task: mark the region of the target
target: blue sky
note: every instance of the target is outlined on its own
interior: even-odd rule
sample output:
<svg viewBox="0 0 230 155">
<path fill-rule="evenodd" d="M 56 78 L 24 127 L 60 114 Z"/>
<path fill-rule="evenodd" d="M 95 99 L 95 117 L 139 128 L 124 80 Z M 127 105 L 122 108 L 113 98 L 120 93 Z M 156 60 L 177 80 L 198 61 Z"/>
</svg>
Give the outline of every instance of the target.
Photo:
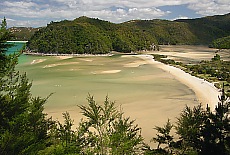
<svg viewBox="0 0 230 155">
<path fill-rule="evenodd" d="M 118 23 L 130 20 L 137 19 L 167 19 L 169 20 L 180 19 L 197 18 L 206 16 L 219 15 L 226 14 L 230 12 L 230 0 L 0 0 L 0 19 L 6 16 L 8 27 L 16 26 L 31 27 L 36 27 L 45 26 L 52 21 L 68 20 L 72 20 L 81 16 L 86 16 L 100 19 L 110 21 L 114 23 Z"/>
</svg>

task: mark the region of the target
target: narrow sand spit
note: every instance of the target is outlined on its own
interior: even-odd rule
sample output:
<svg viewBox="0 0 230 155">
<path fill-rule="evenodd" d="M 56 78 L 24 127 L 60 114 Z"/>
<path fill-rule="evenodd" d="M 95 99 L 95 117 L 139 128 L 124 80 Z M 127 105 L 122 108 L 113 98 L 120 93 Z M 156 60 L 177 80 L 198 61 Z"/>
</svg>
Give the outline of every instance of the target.
<svg viewBox="0 0 230 155">
<path fill-rule="evenodd" d="M 220 94 L 220 93 L 217 88 L 215 88 L 213 84 L 209 82 L 191 75 L 178 68 L 172 66 L 166 65 L 162 63 L 155 61 L 151 55 L 135 55 L 135 56 L 143 59 L 150 64 L 154 64 L 155 65 L 159 68 L 170 73 L 172 75 L 178 80 L 189 87 L 190 88 L 194 91 L 197 97 L 198 101 L 199 102 L 203 105 L 206 106 L 208 103 L 210 107 L 213 111 L 218 102 L 218 97 Z"/>
<path fill-rule="evenodd" d="M 66 59 L 73 58 L 73 56 L 55 56 L 59 59 L 63 59 L 62 60 Z"/>
<path fill-rule="evenodd" d="M 30 63 L 33 64 L 37 64 L 45 61 L 47 59 L 37 59 L 35 60 L 34 60 Z"/>
</svg>

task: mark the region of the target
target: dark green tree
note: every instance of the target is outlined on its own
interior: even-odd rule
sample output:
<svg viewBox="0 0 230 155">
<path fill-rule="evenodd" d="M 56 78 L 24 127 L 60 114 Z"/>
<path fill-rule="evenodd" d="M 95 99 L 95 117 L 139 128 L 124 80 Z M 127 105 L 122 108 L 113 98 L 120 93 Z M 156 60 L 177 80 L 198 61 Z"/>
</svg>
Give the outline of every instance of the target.
<svg viewBox="0 0 230 155">
<path fill-rule="evenodd" d="M 130 154 L 128 155 L 140 153 L 141 149 L 140 147 L 142 144 L 143 139 L 140 134 L 141 129 L 135 125 L 134 126 L 134 121 L 123 117 L 123 113 L 117 110 L 115 106 L 115 102 L 110 102 L 107 96 L 105 100 L 103 106 L 97 104 L 92 96 L 89 95 L 88 100 L 89 106 L 80 106 L 82 113 L 87 119 L 83 124 L 82 122 L 80 128 L 87 132 L 85 132 L 83 137 L 85 140 L 85 144 L 86 144 L 82 150 L 85 152 L 92 154 L 99 154 L 104 155 L 109 154 L 120 155 Z"/>
<path fill-rule="evenodd" d="M 164 127 L 161 127 L 157 126 L 153 129 L 157 130 L 158 134 L 157 133 L 156 137 L 152 138 L 152 140 L 150 141 L 156 142 L 158 143 L 157 150 L 156 148 L 155 152 L 159 152 L 163 153 L 164 152 L 166 154 L 172 154 L 172 146 L 174 142 L 173 140 L 173 136 L 170 133 L 173 127 L 173 126 L 170 122 L 170 120 L 168 120 L 165 126 L 164 124 Z M 163 143 L 164 147 L 162 148 L 161 146 Z"/>
<path fill-rule="evenodd" d="M 46 118 L 46 114 L 43 113 L 44 108 L 43 106 L 47 99 L 48 98 L 43 99 L 39 97 L 32 97 L 32 94 L 30 93 L 30 89 L 32 85 L 28 80 L 25 74 L 21 75 L 15 70 L 15 66 L 17 63 L 18 54 L 10 55 L 6 55 L 6 51 L 8 47 L 6 41 L 10 38 L 10 34 L 6 28 L 6 22 L 5 19 L 2 23 L 0 31 L 0 53 L 1 57 L 0 66 L 0 127 L 0 154 L 4 155 L 19 154 L 36 154 L 38 150 L 43 149 L 48 145 L 45 141 L 49 138 L 47 132 L 49 129 L 52 122 Z"/>
</svg>

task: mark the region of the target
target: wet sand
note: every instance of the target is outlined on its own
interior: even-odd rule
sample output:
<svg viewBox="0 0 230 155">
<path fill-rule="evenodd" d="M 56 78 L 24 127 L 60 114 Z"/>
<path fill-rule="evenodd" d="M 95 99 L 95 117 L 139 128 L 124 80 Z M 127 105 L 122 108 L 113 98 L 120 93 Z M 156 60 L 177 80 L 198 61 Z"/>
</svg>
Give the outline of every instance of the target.
<svg viewBox="0 0 230 155">
<path fill-rule="evenodd" d="M 34 65 L 35 69 L 31 70 L 33 64 L 28 67 L 28 74 L 33 83 L 32 93 L 40 95 L 45 98 L 49 93 L 56 92 L 50 98 L 45 106 L 45 111 L 55 119 L 62 121 L 62 113 L 66 111 L 70 112 L 71 118 L 75 120 L 76 127 L 82 116 L 77 105 L 83 104 L 87 105 L 86 97 L 88 93 L 95 96 L 96 103 L 103 104 L 106 95 L 109 95 L 111 101 L 115 101 L 118 108 L 121 106 L 122 110 L 126 116 L 136 120 L 136 122 L 142 129 L 142 134 L 146 142 L 151 146 L 157 146 L 153 143 L 150 143 L 150 139 L 156 134 L 154 127 L 164 125 L 169 118 L 174 123 L 185 105 L 192 106 L 198 105 L 200 102 L 205 106 L 208 102 L 213 109 L 217 101 L 218 92 L 210 83 L 192 76 L 177 68 L 154 61 L 150 55 L 127 55 L 120 58 L 106 58 L 94 57 L 74 58 L 60 57 L 55 60 L 47 60 L 41 63 L 37 59 L 38 64 Z M 39 75 L 37 72 L 39 69 Z"/>
</svg>

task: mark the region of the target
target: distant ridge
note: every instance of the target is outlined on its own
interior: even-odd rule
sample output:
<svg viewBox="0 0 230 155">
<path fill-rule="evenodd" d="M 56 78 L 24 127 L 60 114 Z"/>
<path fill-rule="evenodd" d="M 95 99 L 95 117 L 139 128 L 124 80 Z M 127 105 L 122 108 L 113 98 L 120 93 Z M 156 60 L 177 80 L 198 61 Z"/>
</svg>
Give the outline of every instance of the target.
<svg viewBox="0 0 230 155">
<path fill-rule="evenodd" d="M 133 20 L 119 24 L 115 24 L 110 22 L 83 16 L 71 21 L 66 20 L 58 22 L 51 22 L 45 27 L 39 28 L 29 40 L 28 47 L 33 51 L 44 53 L 63 53 L 80 54 L 85 53 L 96 54 L 98 53 L 103 54 L 111 51 L 126 52 L 145 50 L 156 50 L 158 44 L 180 44 L 193 45 L 197 44 L 208 45 L 212 43 L 215 39 L 226 37 L 230 35 L 230 12 L 229 14 L 212 16 L 194 19 L 182 19 L 171 21 L 158 19 L 148 20 Z"/>
</svg>

